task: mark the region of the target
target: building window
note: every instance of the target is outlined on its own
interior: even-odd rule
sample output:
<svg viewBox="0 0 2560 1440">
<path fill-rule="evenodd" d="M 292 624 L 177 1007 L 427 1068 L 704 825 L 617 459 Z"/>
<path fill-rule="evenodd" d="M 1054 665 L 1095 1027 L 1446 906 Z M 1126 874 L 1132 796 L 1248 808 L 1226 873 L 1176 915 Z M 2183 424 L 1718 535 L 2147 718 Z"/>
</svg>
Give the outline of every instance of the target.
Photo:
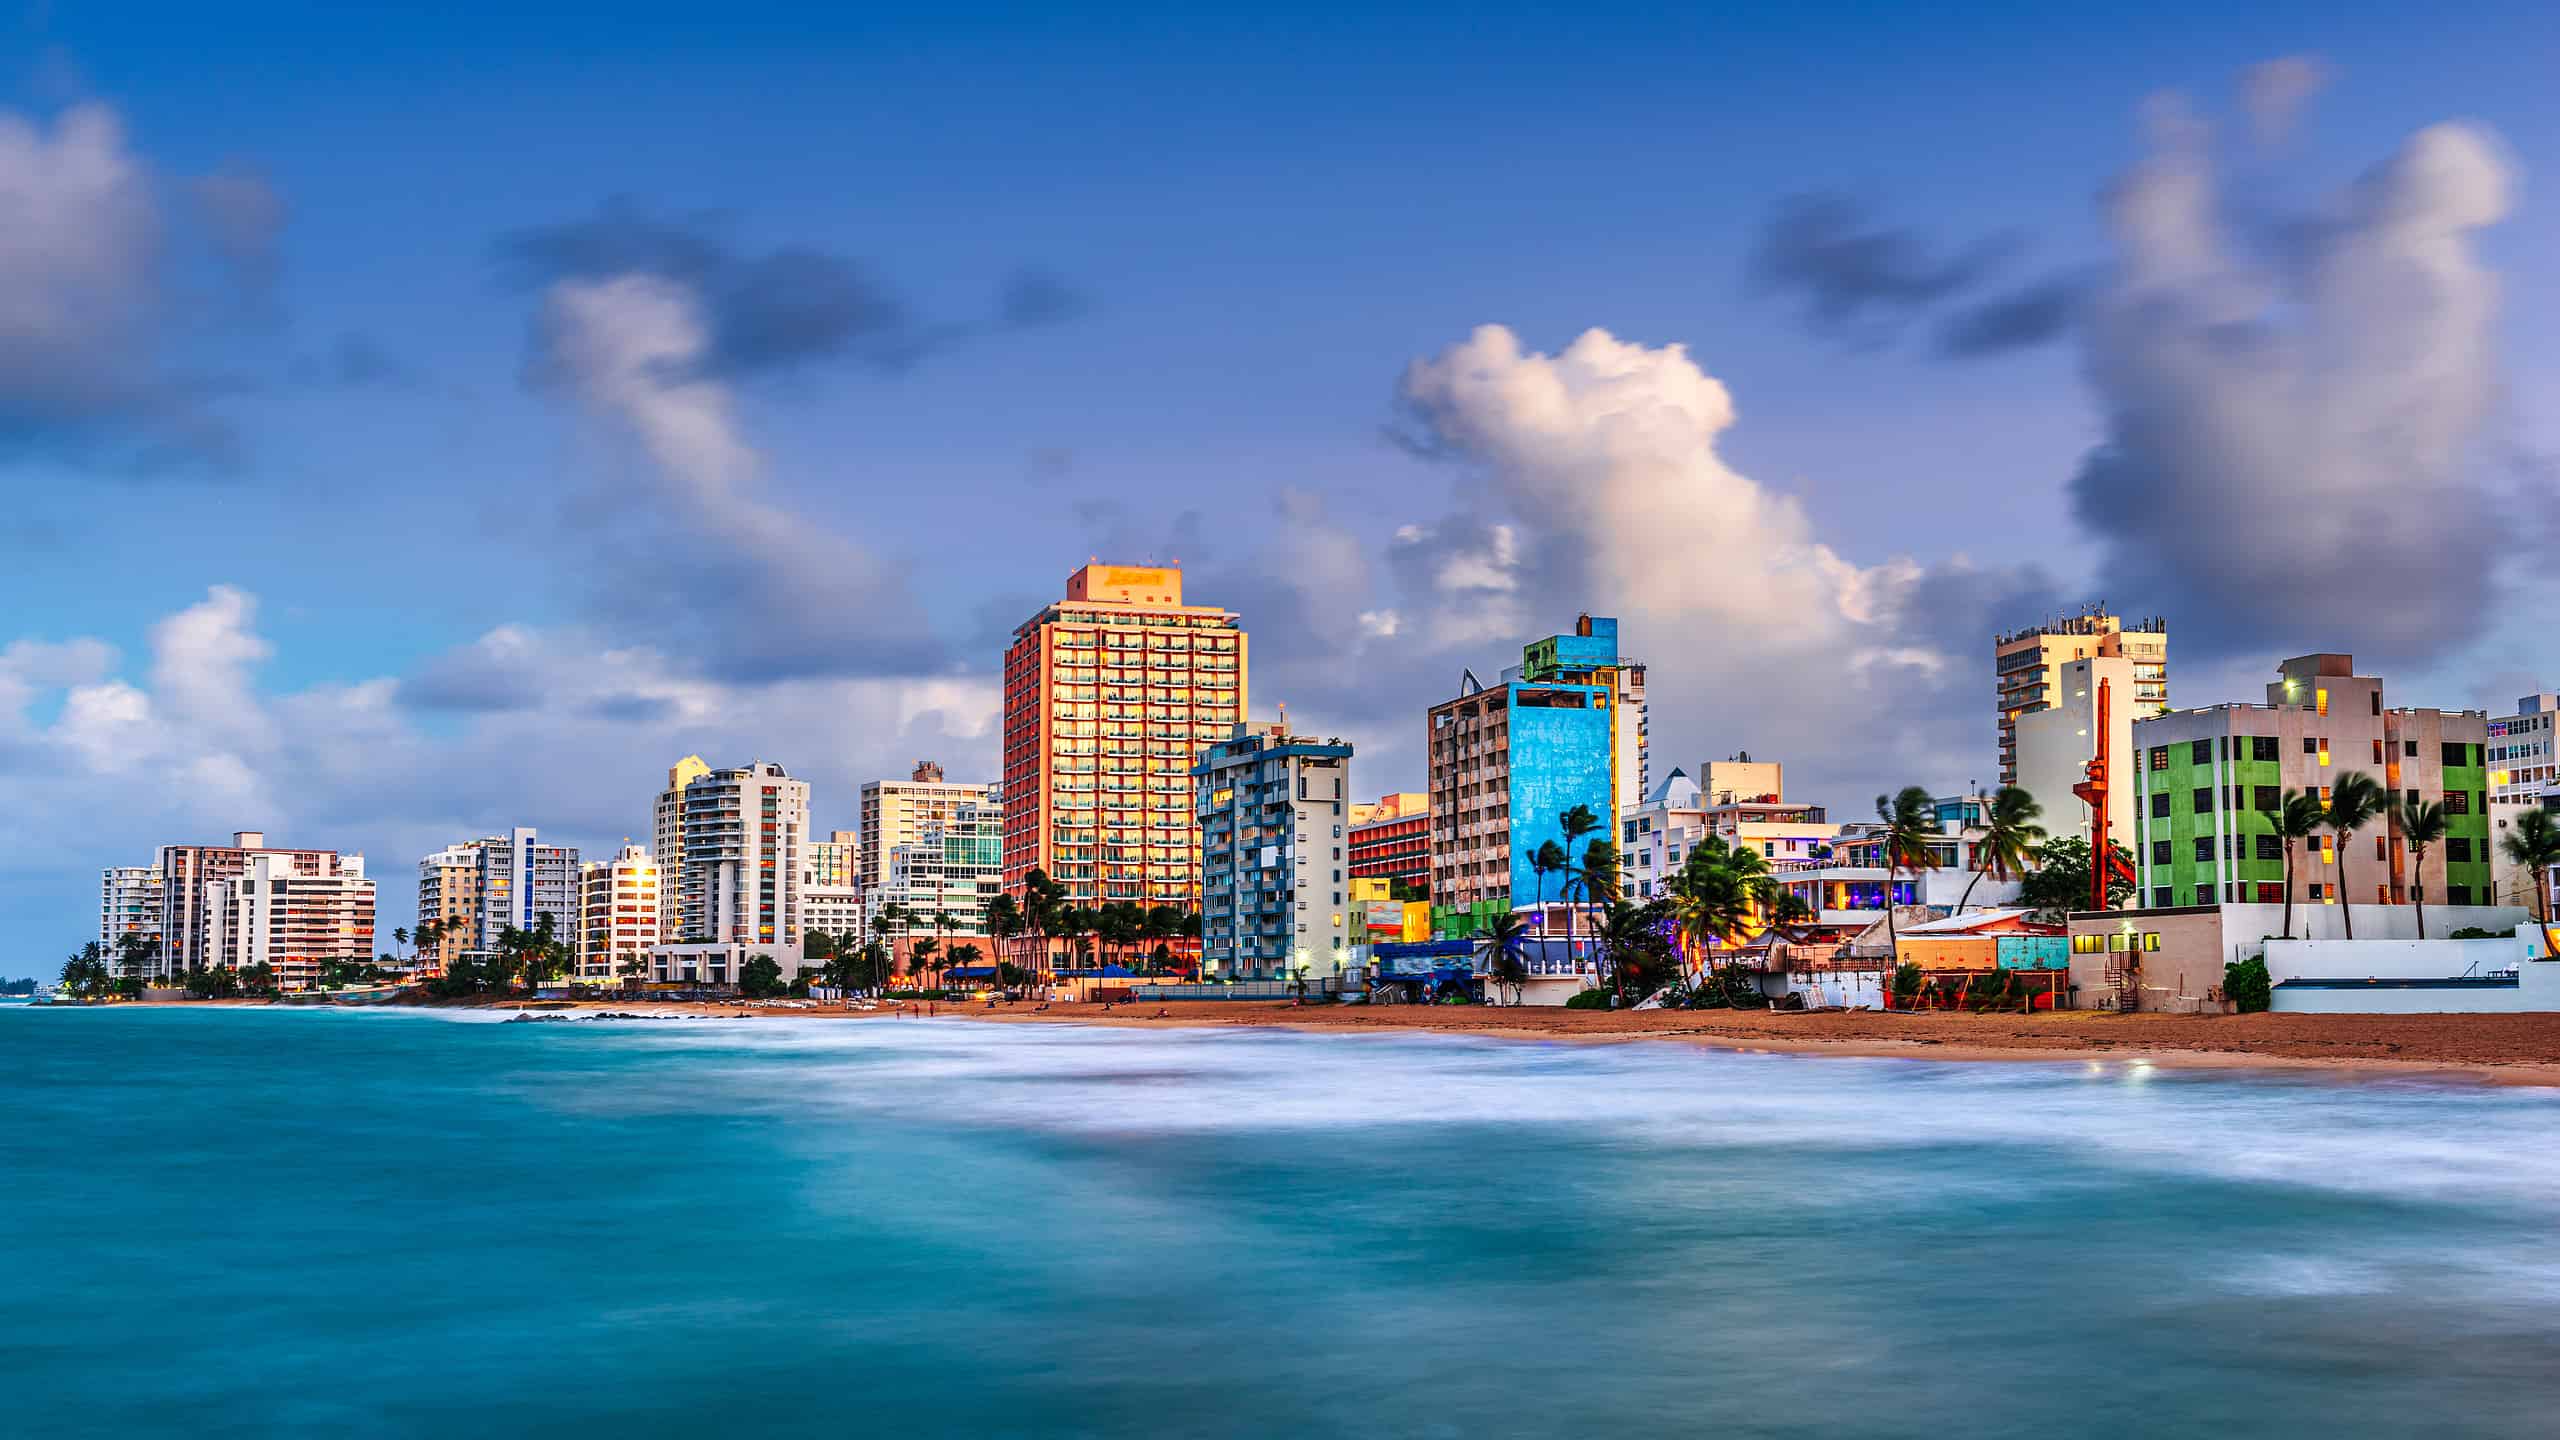
<svg viewBox="0 0 2560 1440">
<path fill-rule="evenodd" d="M 2259 762 L 2277 762 L 2280 758 L 2277 736 L 2250 736 L 2250 759 Z"/>
<path fill-rule="evenodd" d="M 2284 897 L 2284 886 L 2279 882 L 2259 882 L 2256 887 L 2256 898 L 2258 903 L 2267 904 L 2281 904 Z"/>
<path fill-rule="evenodd" d="M 2275 834 L 2262 833 L 2254 836 L 2254 858 L 2258 860 L 2279 860 L 2283 859 L 2281 842 Z"/>
<path fill-rule="evenodd" d="M 2162 771 L 2168 769 L 2169 746 L 2155 746 L 2148 751 L 2149 761 L 2148 768 L 2153 771 Z"/>
<path fill-rule="evenodd" d="M 2159 932 L 2143 932 L 2141 948 L 2147 952 L 2157 952 L 2160 948 L 2161 936 Z"/>
<path fill-rule="evenodd" d="M 2212 836 L 2196 836 L 2194 840 L 2194 858 L 2199 861 L 2210 861 L 2214 859 L 2214 841 Z"/>
<path fill-rule="evenodd" d="M 2199 814 L 2209 813 L 2214 807 L 2214 790 L 2210 787 L 2199 787 L 2194 790 L 2192 800 L 2193 812 Z"/>
<path fill-rule="evenodd" d="M 2447 860 L 2453 862 L 2468 862 L 2471 858 L 2471 846 L 2469 837 L 2448 837 L 2445 842 L 2445 852 Z"/>
<path fill-rule="evenodd" d="M 2441 747 L 2443 764 L 2447 767 L 2459 767 L 2465 764 L 2466 745 L 2461 742 L 2444 742 Z"/>
<path fill-rule="evenodd" d="M 2447 902 L 2455 906 L 2465 906 L 2471 904 L 2471 888 L 2466 885 L 2447 885 Z"/>
<path fill-rule="evenodd" d="M 2444 810 L 2449 815 L 2461 815 L 2471 813 L 2471 792 L 2449 791 L 2444 794 Z"/>
<path fill-rule="evenodd" d="M 2416 758 L 2419 753 L 2419 742 L 2413 739 L 2403 741 L 2403 748 L 2404 758 Z"/>
<path fill-rule="evenodd" d="M 2151 797 L 2151 817 L 2155 819 L 2165 819 L 2169 818 L 2170 798 L 2167 792 L 2154 792 Z"/>
<path fill-rule="evenodd" d="M 2167 886 L 2155 887 L 2153 894 L 2153 904 L 2160 908 L 2169 908 L 2174 904 L 2172 888 Z"/>
<path fill-rule="evenodd" d="M 2172 842 L 2166 839 L 2152 841 L 2152 863 L 2156 866 L 2165 866 L 2172 863 Z"/>
<path fill-rule="evenodd" d="M 2190 751 L 2191 764 L 2209 764 L 2213 759 L 2212 743 L 2210 739 L 2199 739 L 2191 742 Z"/>
<path fill-rule="evenodd" d="M 2210 884 L 2199 884 L 2195 890 L 2195 904 L 2202 906 L 2215 904 L 2213 888 Z"/>
<path fill-rule="evenodd" d="M 2303 753 L 2310 755 L 2317 754 L 2320 748 L 2320 743 L 2318 737 L 2306 735 L 2303 739 Z"/>
</svg>

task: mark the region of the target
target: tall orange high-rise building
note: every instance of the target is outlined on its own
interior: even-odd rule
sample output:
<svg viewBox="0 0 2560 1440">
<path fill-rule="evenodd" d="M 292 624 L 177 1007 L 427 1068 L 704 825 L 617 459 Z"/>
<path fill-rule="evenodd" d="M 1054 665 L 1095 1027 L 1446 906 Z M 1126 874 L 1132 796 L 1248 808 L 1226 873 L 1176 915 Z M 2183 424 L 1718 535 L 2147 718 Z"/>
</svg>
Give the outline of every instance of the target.
<svg viewBox="0 0 2560 1440">
<path fill-rule="evenodd" d="M 1179 568 L 1094 564 L 1069 576 L 1065 600 L 1049 604 L 1019 627 L 1005 660 L 1003 722 L 1004 886 L 1019 900 L 1026 873 L 1039 867 L 1061 886 L 1070 905 L 1095 906 L 1115 901 L 1198 906 L 1200 857 L 1190 771 L 1199 751 L 1228 737 L 1247 709 L 1247 639 L 1236 614 L 1213 606 L 1185 605 Z"/>
</svg>

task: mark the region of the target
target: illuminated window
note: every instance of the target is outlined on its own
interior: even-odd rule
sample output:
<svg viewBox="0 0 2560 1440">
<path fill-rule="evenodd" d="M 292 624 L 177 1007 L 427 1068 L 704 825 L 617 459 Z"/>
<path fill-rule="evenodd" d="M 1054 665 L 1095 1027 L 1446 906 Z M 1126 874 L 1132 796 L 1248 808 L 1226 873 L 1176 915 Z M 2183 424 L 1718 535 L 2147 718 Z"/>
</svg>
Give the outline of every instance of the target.
<svg viewBox="0 0 2560 1440">
<path fill-rule="evenodd" d="M 2325 687 L 2315 688 L 2315 709 L 2318 714 L 2325 716 L 2328 712 L 2329 693 Z"/>
</svg>

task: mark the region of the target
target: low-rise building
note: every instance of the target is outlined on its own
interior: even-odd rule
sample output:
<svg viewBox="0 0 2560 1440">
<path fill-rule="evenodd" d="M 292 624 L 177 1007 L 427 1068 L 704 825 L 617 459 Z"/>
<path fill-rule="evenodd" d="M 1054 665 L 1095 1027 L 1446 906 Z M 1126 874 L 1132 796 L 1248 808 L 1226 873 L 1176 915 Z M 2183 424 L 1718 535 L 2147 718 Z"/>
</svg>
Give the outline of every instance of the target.
<svg viewBox="0 0 2560 1440">
<path fill-rule="evenodd" d="M 1195 815 L 1202 830 L 1202 971 L 1240 980 L 1335 976 L 1353 959 L 1347 851 L 1351 746 L 1346 742 L 1291 735 L 1283 723 L 1239 724 L 1229 739 L 1207 747 L 1193 767 Z"/>
<path fill-rule="evenodd" d="M 2230 1008 L 2223 991 L 2226 965 L 2260 954 L 2271 939 L 2290 938 L 2344 942 L 2351 922 L 2355 943 L 2419 939 L 2419 910 L 2411 904 L 2294 904 L 2244 902 L 2071 913 L 2069 917 L 2071 993 L 2077 1008 L 2221 1014 Z M 2463 928 L 2509 933 L 2529 918 L 2520 908 L 2488 905 L 2442 906 L 2427 904 L 2423 922 L 2429 936 L 2443 937 Z"/>
</svg>

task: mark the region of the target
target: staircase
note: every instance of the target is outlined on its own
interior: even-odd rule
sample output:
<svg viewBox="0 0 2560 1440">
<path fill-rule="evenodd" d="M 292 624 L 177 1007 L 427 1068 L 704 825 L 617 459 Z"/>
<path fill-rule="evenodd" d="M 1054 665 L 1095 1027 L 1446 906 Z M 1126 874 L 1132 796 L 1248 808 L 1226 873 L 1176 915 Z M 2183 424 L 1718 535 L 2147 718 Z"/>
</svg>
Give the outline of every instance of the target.
<svg viewBox="0 0 2560 1440">
<path fill-rule="evenodd" d="M 2132 1012 L 2139 1008 L 2138 967 L 2129 954 L 2121 960 L 2111 960 L 2103 974 L 2112 992 L 2112 1000 L 2108 1007 L 2120 1012 Z"/>
</svg>

